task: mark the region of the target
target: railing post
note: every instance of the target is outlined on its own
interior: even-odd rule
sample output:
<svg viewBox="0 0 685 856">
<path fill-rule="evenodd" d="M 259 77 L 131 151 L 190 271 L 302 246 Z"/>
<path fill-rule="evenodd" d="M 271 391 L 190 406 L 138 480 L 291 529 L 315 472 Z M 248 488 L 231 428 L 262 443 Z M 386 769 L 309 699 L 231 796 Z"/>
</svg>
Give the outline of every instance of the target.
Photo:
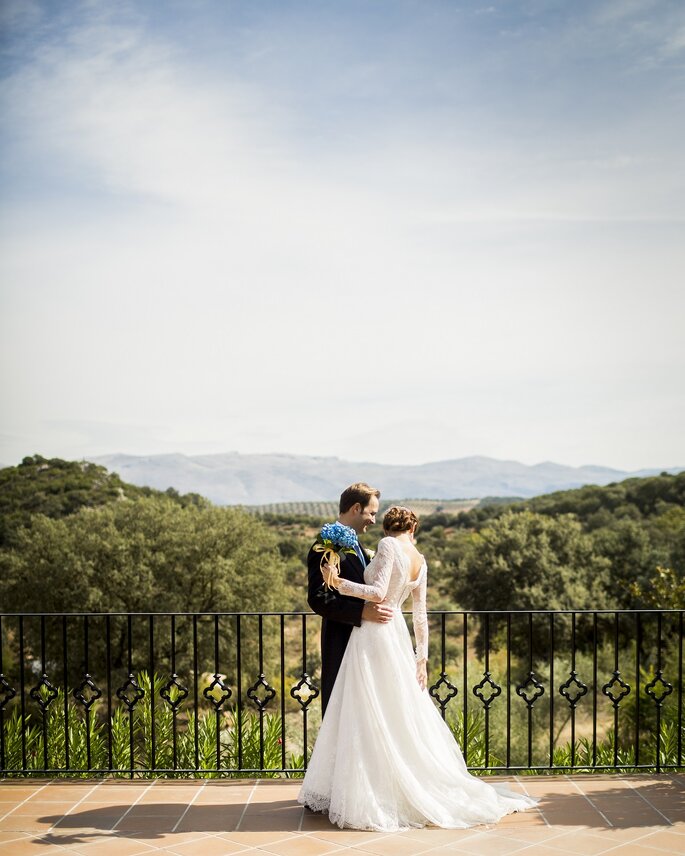
<svg viewBox="0 0 685 856">
<path fill-rule="evenodd" d="M 193 634 L 193 693 L 194 715 L 194 750 L 195 772 L 199 772 L 200 767 L 199 756 L 199 729 L 198 684 L 199 679 L 198 660 L 198 617 L 196 613 L 192 618 Z"/>
<path fill-rule="evenodd" d="M 636 707 L 635 724 L 635 765 L 639 766 L 640 744 L 639 739 L 640 729 L 640 656 L 642 641 L 642 634 L 641 613 L 636 613 L 636 643 L 635 666 L 635 676 L 636 690 L 635 703 Z"/>
<path fill-rule="evenodd" d="M 238 613 L 236 616 L 236 658 L 237 680 L 237 717 L 235 721 L 238 734 L 238 769 L 242 769 L 242 755 L 243 751 L 242 740 L 243 723 L 242 719 L 243 713 L 242 690 L 241 640 L 241 617 Z"/>
<path fill-rule="evenodd" d="M 6 766 L 5 760 L 4 725 L 4 704 L 5 700 L 3 697 L 0 707 L 0 771 L 4 771 Z M 4 682 L 3 653 L 3 648 L 4 640 L 2 622 L 2 616 L 0 616 L 0 680 Z"/>
<path fill-rule="evenodd" d="M 656 711 L 656 769 L 657 773 L 661 772 L 661 701 L 658 701 Z M 657 675 L 660 679 L 662 672 L 662 613 L 659 612 L 657 618 Z"/>
<path fill-rule="evenodd" d="M 682 745 L 683 727 L 683 611 L 681 611 L 679 617 L 679 633 L 678 656 L 678 680 L 679 686 L 678 701 L 678 765 L 682 767 L 683 763 Z"/>
<path fill-rule="evenodd" d="M 68 682 L 68 645 L 67 622 L 67 615 L 62 615 L 62 634 L 63 656 L 63 682 L 64 686 L 63 699 L 64 723 L 65 759 L 65 766 L 68 770 L 70 766 L 69 725 L 69 707 L 68 702 L 69 698 L 69 694 L 67 690 Z M 2 671 L 0 665 L 0 672 Z"/>
<path fill-rule="evenodd" d="M 467 676 L 468 670 L 468 615 L 465 611 L 463 614 L 463 742 L 462 751 L 465 763 L 468 764 L 468 710 L 467 706 L 468 698 L 468 680 Z"/>
<path fill-rule="evenodd" d="M 507 693 L 506 698 L 506 718 L 507 722 L 506 733 L 506 764 L 507 768 L 511 766 L 511 612 L 507 612 L 507 651 L 506 682 Z"/>
<path fill-rule="evenodd" d="M 25 734 L 26 728 L 25 689 L 25 680 L 24 676 L 25 662 L 24 635 L 24 615 L 19 617 L 19 635 L 20 639 L 19 644 L 19 662 L 20 682 L 22 732 L 21 736 L 22 758 L 22 767 L 23 771 L 27 771 L 27 761 L 26 738 Z"/>
<path fill-rule="evenodd" d="M 550 698 L 549 721 L 549 768 L 551 769 L 554 764 L 554 701 L 555 697 L 554 688 L 554 664 L 555 650 L 554 627 L 554 613 L 550 611 L 549 618 L 550 661 Z"/>
<path fill-rule="evenodd" d="M 285 636 L 284 615 L 280 614 L 279 631 L 280 677 L 280 697 L 281 727 L 281 757 L 282 767 L 286 768 L 286 722 L 285 699 Z M 306 628 L 305 630 L 305 642 L 306 640 Z"/>
<path fill-rule="evenodd" d="M 593 715 L 592 719 L 593 725 L 593 745 L 592 766 L 594 769 L 597 765 L 597 691 L 598 669 L 597 647 L 598 633 L 598 623 L 597 612 L 593 612 Z"/>
<path fill-rule="evenodd" d="M 148 628 L 149 640 L 148 639 L 150 670 L 149 668 L 151 689 L 150 694 L 150 725 L 151 738 L 150 757 L 151 759 L 150 764 L 153 772 L 156 768 L 156 714 L 155 709 L 156 705 L 155 680 L 155 647 L 154 624 L 154 614 L 149 616 Z"/>
</svg>

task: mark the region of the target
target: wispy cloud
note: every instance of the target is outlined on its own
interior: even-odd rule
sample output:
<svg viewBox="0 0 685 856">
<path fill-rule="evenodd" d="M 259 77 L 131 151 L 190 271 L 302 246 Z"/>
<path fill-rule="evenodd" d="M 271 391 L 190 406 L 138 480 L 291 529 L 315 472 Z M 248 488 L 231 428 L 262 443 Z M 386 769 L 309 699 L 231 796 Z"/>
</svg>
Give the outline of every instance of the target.
<svg viewBox="0 0 685 856">
<path fill-rule="evenodd" d="M 378 449 L 366 437 L 388 425 L 416 425 L 402 413 L 418 393 L 423 420 L 443 426 L 444 446 L 459 454 L 475 436 L 485 439 L 481 451 L 533 459 L 576 454 L 580 431 L 586 444 L 612 406 L 597 390 L 636 379 L 636 365 L 648 365 L 615 420 L 623 423 L 655 387 L 652 372 L 664 372 L 658 408 L 673 413 L 667 387 L 676 383 L 684 361 L 677 328 L 684 206 L 679 44 L 685 12 L 675 3 L 495 4 L 480 9 L 440 3 L 339 7 L 298 4 L 171 4 L 163 17 L 145 3 L 6 4 L 3 99 L 5 156 L 2 234 L 4 391 L 15 412 L 11 431 L 37 437 L 65 436 L 65 423 L 121 425 L 121 450 L 150 451 L 147 437 L 123 426 L 149 426 L 161 444 L 221 443 L 253 452 L 262 448 L 335 453 L 337 448 Z M 552 439 L 564 426 L 546 421 L 537 392 L 557 382 L 570 406 L 588 407 L 587 387 L 598 422 L 573 423 L 574 444 Z M 345 378 L 345 407 L 325 417 L 318 394 L 335 377 Z M 629 467 L 652 463 L 628 441 L 621 453 L 607 440 L 604 462 Z M 418 435 L 408 427 L 397 430 L 387 455 L 397 460 Z M 102 453 L 106 435 L 91 433 L 80 441 Z M 425 460 L 435 440 L 412 454 Z M 625 332 L 640 327 L 639 345 Z"/>
</svg>

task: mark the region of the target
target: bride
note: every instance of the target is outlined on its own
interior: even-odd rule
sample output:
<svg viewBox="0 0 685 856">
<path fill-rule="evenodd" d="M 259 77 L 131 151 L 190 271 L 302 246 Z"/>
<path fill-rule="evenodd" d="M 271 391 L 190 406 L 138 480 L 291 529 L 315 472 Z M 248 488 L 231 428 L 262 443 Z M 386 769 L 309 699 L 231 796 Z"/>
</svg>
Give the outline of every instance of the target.
<svg viewBox="0 0 685 856">
<path fill-rule="evenodd" d="M 297 801 L 316 811 L 324 811 L 337 826 L 391 832 L 430 824 L 446 828 L 461 828 L 498 821 L 506 814 L 535 806 L 537 801 L 500 785 L 489 784 L 468 772 L 459 747 L 426 691 L 427 671 L 426 562 L 412 542 L 419 518 L 410 509 L 394 505 L 386 512 L 383 522 L 384 533 L 375 556 L 364 572 L 365 585 L 337 577 L 329 565 L 323 567 L 326 583 L 343 594 L 390 605 L 395 611 L 394 620 L 387 623 L 364 622 L 353 628 Z M 412 593 L 416 659 L 400 605 Z"/>
</svg>

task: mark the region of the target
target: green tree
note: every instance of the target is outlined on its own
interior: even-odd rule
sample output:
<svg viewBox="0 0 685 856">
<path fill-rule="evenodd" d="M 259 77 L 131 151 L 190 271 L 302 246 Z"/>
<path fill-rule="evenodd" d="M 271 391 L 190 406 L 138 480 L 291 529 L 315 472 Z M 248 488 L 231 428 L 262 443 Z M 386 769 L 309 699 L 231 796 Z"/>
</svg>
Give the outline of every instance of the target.
<svg viewBox="0 0 685 856">
<path fill-rule="evenodd" d="M 527 511 L 517 512 L 508 511 L 477 533 L 473 533 L 467 551 L 455 570 L 454 586 L 455 598 L 462 607 L 471 610 L 578 610 L 604 607 L 608 561 L 596 553 L 591 539 L 572 516 L 553 518 Z M 537 619 L 533 636 L 534 650 L 541 656 L 546 656 L 548 645 L 548 630 L 546 622 Z M 512 630 L 514 650 L 522 654 L 527 651 L 527 624 L 517 619 Z M 504 631 L 500 620 L 496 634 L 501 643 Z M 483 643 L 482 625 L 476 640 L 480 647 Z M 560 630 L 569 622 L 560 620 L 558 626 Z"/>
<path fill-rule="evenodd" d="M 191 611 L 245 611 L 275 608 L 283 582 L 283 561 L 274 535 L 257 519 L 237 509 L 189 505 L 185 507 L 165 497 L 145 497 L 94 508 L 85 508 L 61 520 L 34 514 L 30 525 L 18 531 L 15 546 L 0 553 L 2 575 L 1 590 L 6 610 L 16 611 Z"/>
<path fill-rule="evenodd" d="M 0 597 L 6 612 L 251 612 L 278 609 L 284 597 L 284 564 L 273 534 L 257 519 L 238 509 L 181 505 L 168 498 L 157 496 L 86 509 L 58 520 L 35 514 L 30 526 L 17 531 L 14 546 L 0 551 Z M 112 661 L 118 667 L 126 662 L 128 645 L 126 618 L 113 618 Z M 147 626 L 144 619 L 135 618 L 132 645 L 140 665 L 147 666 Z M 48 658 L 60 662 L 62 626 L 59 619 L 46 620 Z M 177 621 L 178 652 L 183 652 L 187 669 L 192 649 L 192 620 L 188 618 Z M 40 629 L 36 619 L 25 620 L 26 654 L 37 658 L 40 648 Z M 92 631 L 89 646 L 94 660 L 103 658 L 103 619 L 91 619 Z M 203 658 L 207 659 L 212 630 L 206 621 L 200 642 Z M 169 634 L 165 629 L 158 653 L 168 661 Z M 233 625 L 227 622 L 221 637 L 227 645 L 232 638 Z M 69 627 L 79 626 L 81 619 L 71 619 Z M 166 620 L 158 619 L 157 627 L 166 626 Z"/>
<path fill-rule="evenodd" d="M 580 524 L 570 516 L 552 518 L 526 511 L 518 513 L 509 511 L 473 536 L 469 549 L 460 564 L 455 582 L 457 601 L 466 608 L 502 610 L 517 609 L 580 609 L 604 606 L 604 591 L 609 561 L 596 554 L 592 540 L 583 532 Z"/>
<path fill-rule="evenodd" d="M 657 566 L 653 575 L 643 584 L 633 583 L 631 587 L 634 595 L 641 603 L 648 607 L 660 609 L 685 609 L 685 576 L 678 574 L 674 569 Z"/>
<path fill-rule="evenodd" d="M 610 562 L 606 583 L 608 606 L 630 609 L 639 605 L 631 591 L 631 585 L 635 582 L 643 583 L 652 572 L 659 559 L 644 523 L 624 518 L 613 521 L 610 525 L 592 531 L 591 536 L 597 553 L 605 557 Z"/>
<path fill-rule="evenodd" d="M 650 538 L 659 551 L 660 559 L 660 564 L 666 565 L 678 570 L 681 574 L 685 576 L 685 506 L 665 505 L 661 513 L 648 520 L 648 530 Z"/>
<path fill-rule="evenodd" d="M 116 473 L 110 473 L 103 467 L 87 461 L 67 461 L 55 458 L 49 459 L 37 455 L 27 457 L 17 466 L 0 469 L 0 546 L 13 543 L 14 533 L 20 528 L 29 524 L 33 515 L 40 514 L 56 519 L 71 515 L 82 508 L 91 508 L 145 496 L 162 496 L 161 492 L 147 487 L 139 487 L 123 482 Z M 171 487 L 165 494 L 183 506 L 193 504 L 204 507 L 210 506 L 209 501 L 196 494 L 181 495 Z"/>
</svg>

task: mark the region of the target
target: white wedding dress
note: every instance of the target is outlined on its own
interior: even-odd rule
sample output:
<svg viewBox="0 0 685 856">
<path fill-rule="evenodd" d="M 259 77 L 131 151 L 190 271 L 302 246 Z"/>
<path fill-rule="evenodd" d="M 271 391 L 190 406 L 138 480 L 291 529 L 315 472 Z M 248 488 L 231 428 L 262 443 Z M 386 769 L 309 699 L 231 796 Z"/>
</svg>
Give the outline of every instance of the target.
<svg viewBox="0 0 685 856">
<path fill-rule="evenodd" d="M 400 607 L 411 591 L 413 602 L 413 621 L 417 644 L 416 659 L 427 659 L 426 568 L 425 561 L 415 582 L 409 579 L 409 560 L 399 542 L 391 536 L 381 539 L 376 555 L 364 572 L 366 586 L 341 579 L 340 593 L 368 599 L 382 598 L 396 610 L 392 620 L 384 624 L 367 621 L 353 628 L 297 801 L 314 810 L 327 812 L 331 821 L 341 827 L 389 832 L 431 824 L 446 828 L 464 828 L 478 824 L 498 822 L 505 814 L 534 807 L 538 801 L 500 785 L 492 785 L 468 773 L 460 748 L 426 690 L 421 690 L 416 678 L 416 664 L 409 631 Z"/>
</svg>

